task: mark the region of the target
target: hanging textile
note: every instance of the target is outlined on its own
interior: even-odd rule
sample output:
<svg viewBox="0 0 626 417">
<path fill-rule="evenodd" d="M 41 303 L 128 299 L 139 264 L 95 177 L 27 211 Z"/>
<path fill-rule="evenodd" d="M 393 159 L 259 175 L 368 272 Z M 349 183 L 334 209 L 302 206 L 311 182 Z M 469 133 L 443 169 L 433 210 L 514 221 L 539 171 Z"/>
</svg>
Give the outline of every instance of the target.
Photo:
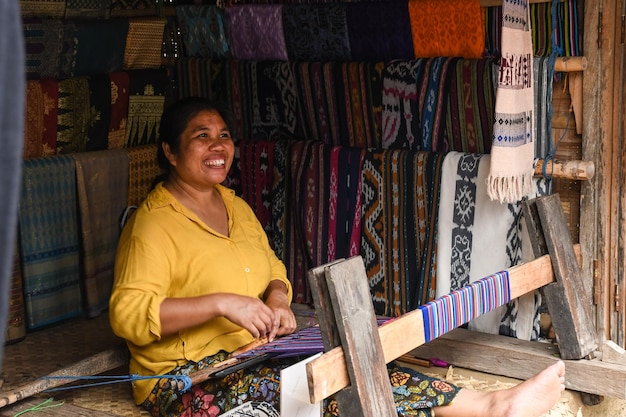
<svg viewBox="0 0 626 417">
<path fill-rule="evenodd" d="M 152 0 L 111 0 L 111 11 L 110 13 L 111 17 L 125 17 L 148 16 L 157 16 L 157 3 Z"/>
<path fill-rule="evenodd" d="M 87 133 L 86 151 L 106 150 L 108 146 L 109 128 L 111 123 L 112 91 L 110 79 L 107 74 L 98 74 L 87 77 L 89 92 L 89 99 L 91 119 Z"/>
<path fill-rule="evenodd" d="M 534 102 L 533 63 L 532 41 L 530 28 L 528 3 L 511 0 L 503 0 L 502 52 L 496 96 L 495 119 L 491 155 L 490 174 L 488 178 L 488 194 L 491 199 L 503 202 L 514 202 L 529 194 L 532 189 L 532 185 L 534 150 L 533 125 L 534 120 L 533 111 Z"/>
<path fill-rule="evenodd" d="M 120 234 L 119 219 L 127 205 L 128 195 L 128 187 L 129 155 L 126 149 L 76 153 L 72 155 L 76 165 L 76 183 L 79 209 L 82 276 L 82 282 L 87 313 L 89 317 L 95 317 L 107 309 L 113 283 L 114 265 L 118 239 Z"/>
<path fill-rule="evenodd" d="M 535 121 L 533 125 L 534 129 L 534 158 L 545 158 L 554 145 L 552 139 L 551 119 L 553 114 L 552 107 L 553 88 L 555 71 L 554 70 L 554 60 L 549 57 L 534 57 L 533 62 L 534 102 L 533 114 Z"/>
<path fill-rule="evenodd" d="M 64 154 L 86 151 L 87 138 L 87 132 L 96 115 L 91 114 L 89 87 L 88 77 L 84 76 L 82 77 L 73 77 L 59 81 L 57 120 L 57 154 Z"/>
<path fill-rule="evenodd" d="M 158 146 L 155 144 L 149 144 L 149 145 L 134 147 L 128 149 L 129 159 L 129 171 L 128 176 L 129 180 L 128 187 L 128 206 L 138 206 L 143 201 L 150 191 L 156 178 L 161 172 L 160 168 L 157 161 L 157 152 Z"/>
<path fill-rule="evenodd" d="M 292 141 L 284 139 L 279 139 L 276 143 L 274 150 L 274 165 L 271 204 L 271 226 L 268 234 L 268 238 L 276 254 L 281 260 L 285 260 L 287 255 L 287 237 L 289 221 L 289 214 L 291 210 L 290 201 L 290 179 L 289 175 L 290 165 L 290 145 Z"/>
<path fill-rule="evenodd" d="M 282 16 L 285 40 L 289 61 L 349 61 L 351 58 L 349 46 L 345 3 L 328 3 L 326 4 L 286 4 L 282 7 L 283 12 Z"/>
<path fill-rule="evenodd" d="M 520 202 L 508 203 L 499 203 L 488 198 L 486 181 L 492 156 L 454 152 L 451 152 L 446 155 L 443 165 L 439 204 L 436 296 L 439 297 L 475 281 L 495 271 L 502 270 L 518 264 L 522 258 L 522 240 L 521 225 L 519 221 L 521 206 Z M 541 302 L 531 293 L 493 311 L 471 322 L 469 327 L 474 330 L 496 334 L 505 334 L 528 340 L 538 336 L 538 309 Z M 533 183 L 533 193 L 529 198 L 538 193 Z"/>
<path fill-rule="evenodd" d="M 382 121 L 382 149 L 396 148 L 409 149 L 419 149 L 421 142 L 418 116 L 419 112 L 417 90 L 416 76 L 420 66 L 424 64 L 424 59 L 416 60 L 395 60 L 388 63 L 383 72 Z"/>
<path fill-rule="evenodd" d="M 159 18 L 137 18 L 130 18 L 127 23 L 127 36 L 125 40 L 125 48 L 123 54 L 123 68 L 127 70 L 136 69 L 157 69 L 162 66 L 162 62 L 164 39 L 165 19 Z"/>
<path fill-rule="evenodd" d="M 44 79 L 42 80 L 30 80 L 26 82 L 26 106 L 24 130 L 24 135 L 23 158 L 33 158 L 56 154 L 57 146 L 57 117 L 59 86 L 56 79 Z"/>
<path fill-rule="evenodd" d="M 23 289 L 23 281 L 21 265 L 21 259 L 17 242 L 16 241 L 13 252 L 14 256 L 10 279 L 10 288 L 8 300 L 8 313 L 6 327 L 6 337 L 5 342 L 9 344 L 17 342 L 23 339 L 26 335 L 26 322 Z"/>
<path fill-rule="evenodd" d="M 449 93 L 446 104 L 448 108 L 446 115 L 445 148 L 451 151 L 485 154 L 490 153 L 493 129 L 495 105 L 495 75 L 498 71 L 494 58 L 474 60 L 456 60 L 454 68 L 451 68 Z"/>
<path fill-rule="evenodd" d="M 226 27 L 226 18 L 224 10 L 214 5 L 180 5 L 176 7 L 176 14 L 185 49 L 185 55 L 189 56 L 219 59 L 226 58 L 230 58 L 230 51 L 227 38 Z"/>
<path fill-rule="evenodd" d="M 479 0 L 409 0 L 408 7 L 413 39 L 415 58 L 426 58 L 442 56 L 448 57 L 482 58 L 485 45 L 483 15 Z"/>
<path fill-rule="evenodd" d="M 73 77 L 76 63 L 77 54 L 78 52 L 76 39 L 78 34 L 75 20 L 63 20 L 63 26 L 61 34 L 61 38 L 58 43 L 59 53 L 58 74 L 58 78 L 61 79 Z"/>
<path fill-rule="evenodd" d="M 84 18 L 89 19 L 92 21 L 99 19 L 108 19 L 110 16 L 111 4 L 111 0 L 66 0 L 65 17 L 67 19 Z"/>
<path fill-rule="evenodd" d="M 235 59 L 260 61 L 265 60 L 287 61 L 288 59 L 284 36 L 282 18 L 282 5 L 276 4 L 266 4 L 264 5 L 236 5 L 226 9 L 227 27 L 232 29 L 228 31 L 228 39 L 232 57 Z"/>
<path fill-rule="evenodd" d="M 62 18 L 65 16 L 66 0 L 19 0 L 20 10 L 22 16 L 33 16 L 49 18 Z"/>
<path fill-rule="evenodd" d="M 59 55 L 59 43 L 61 39 L 63 27 L 61 19 L 52 19 L 30 18 L 24 17 L 22 24 L 24 38 L 26 58 L 25 63 L 26 79 L 54 78 L 58 77 Z"/>
<path fill-rule="evenodd" d="M 125 142 L 126 128 L 128 117 L 129 95 L 129 76 L 127 72 L 123 71 L 116 71 L 108 74 L 111 89 L 110 96 L 111 99 L 110 122 L 107 143 L 107 149 L 116 149 L 124 147 Z"/>
<path fill-rule="evenodd" d="M 360 1 L 356 2 L 347 2 L 346 7 L 346 14 L 351 60 L 368 62 L 387 61 L 395 59 L 402 59 L 406 60 L 415 58 L 412 38 L 411 25 L 407 11 L 407 3 L 402 1 L 388 2 L 379 2 Z"/>
<path fill-rule="evenodd" d="M 23 281 L 28 328 L 33 329 L 77 316 L 81 313 L 81 304 L 79 247 L 75 168 L 73 159 L 68 155 L 57 155 L 48 157 L 24 160 L 19 216 Z"/>
<path fill-rule="evenodd" d="M 128 28 L 128 21 L 123 19 L 98 20 L 74 20 L 76 36 L 74 40 L 76 53 L 73 71 L 73 76 L 104 74 L 122 69 L 127 38 Z"/>
<path fill-rule="evenodd" d="M 156 143 L 158 136 L 158 128 L 165 104 L 165 97 L 169 81 L 166 70 L 145 69 L 147 70 L 136 70 L 128 71 L 129 77 L 129 96 L 128 117 L 127 121 L 125 147 L 131 147 L 153 143 Z"/>
</svg>

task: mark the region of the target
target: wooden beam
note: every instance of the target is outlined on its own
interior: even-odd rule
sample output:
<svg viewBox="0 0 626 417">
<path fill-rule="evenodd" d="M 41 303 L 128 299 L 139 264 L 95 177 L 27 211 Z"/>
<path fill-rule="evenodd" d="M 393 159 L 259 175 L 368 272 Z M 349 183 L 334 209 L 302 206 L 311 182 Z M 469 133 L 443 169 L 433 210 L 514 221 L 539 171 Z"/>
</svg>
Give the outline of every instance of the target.
<svg viewBox="0 0 626 417">
<path fill-rule="evenodd" d="M 529 378 L 559 359 L 559 350 L 557 345 L 551 343 L 531 342 L 504 336 L 473 332 L 463 329 L 456 329 L 411 351 L 412 355 L 425 359 L 437 358 L 455 366 L 524 380 Z M 626 399 L 626 366 L 608 363 L 597 359 L 593 360 L 565 360 L 566 389 L 622 399 Z"/>
<path fill-rule="evenodd" d="M 546 163 L 546 174 L 555 178 L 574 180 L 580 180 L 584 181 L 592 179 L 594 177 L 595 169 L 593 162 L 589 161 L 576 160 L 568 161 L 554 161 L 550 160 L 546 161 L 541 159 L 536 162 L 534 173 L 535 176 L 543 176 L 543 167 Z"/>
<path fill-rule="evenodd" d="M 310 401 L 316 403 L 346 387 L 350 384 L 344 353 L 341 347 L 337 347 L 306 364 L 308 378 Z M 385 363 L 388 363 L 406 353 L 425 343 L 424 325 L 421 310 L 414 310 L 383 324 L 378 329 Z M 529 262 L 510 268 L 509 273 L 511 298 L 513 299 L 553 282 L 554 274 L 550 257 L 546 255 Z M 579 245 L 575 245 L 576 250 Z"/>
</svg>

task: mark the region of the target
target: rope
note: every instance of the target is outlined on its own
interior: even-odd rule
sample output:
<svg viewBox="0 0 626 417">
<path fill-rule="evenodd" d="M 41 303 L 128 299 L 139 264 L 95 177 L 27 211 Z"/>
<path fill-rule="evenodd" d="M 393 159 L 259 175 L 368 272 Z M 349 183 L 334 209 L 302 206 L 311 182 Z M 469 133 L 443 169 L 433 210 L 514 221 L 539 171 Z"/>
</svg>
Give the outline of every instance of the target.
<svg viewBox="0 0 626 417">
<path fill-rule="evenodd" d="M 48 399 L 41 403 L 32 407 L 23 410 L 15 414 L 13 417 L 17 417 L 29 412 L 39 411 L 51 408 L 60 406 L 64 404 L 64 402 L 62 401 L 58 403 L 52 404 L 50 403 L 54 400 L 52 398 L 48 398 Z"/>
<path fill-rule="evenodd" d="M 135 374 L 131 375 L 103 376 L 74 376 L 70 375 L 64 376 L 45 376 L 44 379 L 67 379 L 84 380 L 101 381 L 78 385 L 60 387 L 47 389 L 45 392 L 52 392 L 80 388 L 126 382 L 130 382 L 149 379 L 160 379 L 167 378 L 179 381 L 183 383 L 182 393 L 190 390 L 192 386 L 192 381 L 190 377 L 186 375 L 172 375 L 168 374 L 149 376 L 143 376 Z"/>
</svg>

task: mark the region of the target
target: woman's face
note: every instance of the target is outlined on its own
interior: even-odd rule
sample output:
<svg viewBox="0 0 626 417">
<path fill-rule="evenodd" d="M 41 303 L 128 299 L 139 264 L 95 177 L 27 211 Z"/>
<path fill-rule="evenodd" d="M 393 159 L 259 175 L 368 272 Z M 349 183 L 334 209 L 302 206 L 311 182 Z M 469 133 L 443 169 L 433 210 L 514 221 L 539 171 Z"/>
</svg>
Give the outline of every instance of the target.
<svg viewBox="0 0 626 417">
<path fill-rule="evenodd" d="M 196 116 L 191 119 L 181 136 L 180 148 L 178 154 L 173 154 L 168 144 L 164 143 L 165 154 L 172 166 L 172 170 L 178 178 L 187 184 L 201 190 L 223 182 L 233 162 L 235 146 L 228 127 L 217 111 L 200 111 Z"/>
</svg>

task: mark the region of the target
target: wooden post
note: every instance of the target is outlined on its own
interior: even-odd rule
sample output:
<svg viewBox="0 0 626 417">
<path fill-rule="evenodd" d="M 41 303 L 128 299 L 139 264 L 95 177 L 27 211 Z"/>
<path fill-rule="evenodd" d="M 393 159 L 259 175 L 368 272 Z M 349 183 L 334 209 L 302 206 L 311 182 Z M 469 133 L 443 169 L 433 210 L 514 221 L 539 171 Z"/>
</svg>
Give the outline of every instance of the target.
<svg viewBox="0 0 626 417">
<path fill-rule="evenodd" d="M 348 391 L 339 393 L 337 399 L 341 415 L 349 417 L 396 417 L 397 413 L 385 362 L 375 314 L 367 281 L 367 277 L 362 257 L 356 256 L 347 260 L 330 264 L 324 267 L 315 269 L 309 274 L 310 283 L 326 350 L 335 348 L 334 344 L 339 340 L 343 350 L 346 365 L 351 385 Z M 334 317 L 330 316 L 329 311 L 334 311 Z M 316 382 L 309 380 L 309 384 Z"/>
</svg>

